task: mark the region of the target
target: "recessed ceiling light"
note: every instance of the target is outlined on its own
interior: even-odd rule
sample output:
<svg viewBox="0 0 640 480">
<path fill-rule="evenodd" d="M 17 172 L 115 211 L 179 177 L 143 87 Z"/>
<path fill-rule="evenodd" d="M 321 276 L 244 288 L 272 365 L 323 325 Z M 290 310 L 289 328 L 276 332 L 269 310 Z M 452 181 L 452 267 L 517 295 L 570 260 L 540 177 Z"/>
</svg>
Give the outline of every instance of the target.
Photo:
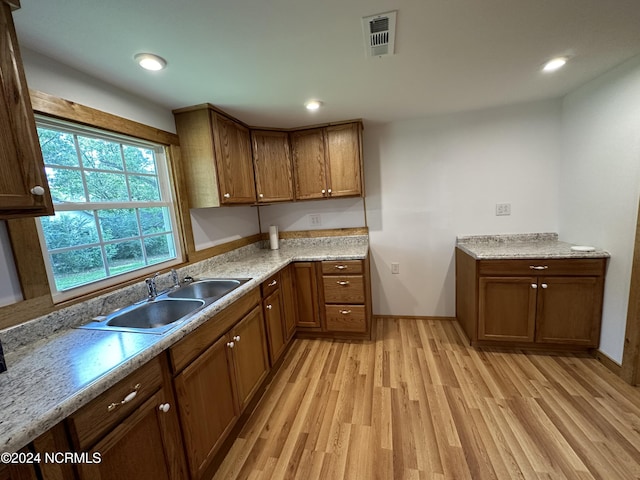
<svg viewBox="0 0 640 480">
<path fill-rule="evenodd" d="M 545 72 L 552 72 L 557 70 L 562 67 L 567 63 L 568 59 L 567 57 L 557 57 L 549 61 L 544 65 L 543 70 Z"/>
<path fill-rule="evenodd" d="M 322 102 L 318 100 L 310 100 L 304 103 L 305 106 L 308 110 L 313 111 L 317 110 L 322 106 Z"/>
<path fill-rule="evenodd" d="M 139 53 L 134 56 L 134 58 L 138 63 L 141 67 L 147 70 L 156 71 L 161 70 L 165 68 L 167 64 L 166 60 L 156 55 L 147 53 Z"/>
</svg>

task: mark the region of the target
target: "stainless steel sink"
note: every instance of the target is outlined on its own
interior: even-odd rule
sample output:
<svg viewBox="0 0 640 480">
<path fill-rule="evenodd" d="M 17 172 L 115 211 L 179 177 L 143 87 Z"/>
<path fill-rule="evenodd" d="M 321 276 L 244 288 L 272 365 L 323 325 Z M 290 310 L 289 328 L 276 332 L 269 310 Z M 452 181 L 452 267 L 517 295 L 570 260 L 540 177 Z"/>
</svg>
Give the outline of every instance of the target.
<svg viewBox="0 0 640 480">
<path fill-rule="evenodd" d="M 250 279 L 225 279 L 209 278 L 195 281 L 189 284 L 160 293 L 155 299 L 136 303 L 105 316 L 94 318 L 92 322 L 81 326 L 78 328 L 144 333 L 163 334 L 177 326 L 201 309 L 215 302 Z"/>
<path fill-rule="evenodd" d="M 237 279 L 203 279 L 184 286 L 167 294 L 168 297 L 173 298 L 204 299 L 214 298 L 218 299 L 230 292 L 246 281 Z"/>
</svg>

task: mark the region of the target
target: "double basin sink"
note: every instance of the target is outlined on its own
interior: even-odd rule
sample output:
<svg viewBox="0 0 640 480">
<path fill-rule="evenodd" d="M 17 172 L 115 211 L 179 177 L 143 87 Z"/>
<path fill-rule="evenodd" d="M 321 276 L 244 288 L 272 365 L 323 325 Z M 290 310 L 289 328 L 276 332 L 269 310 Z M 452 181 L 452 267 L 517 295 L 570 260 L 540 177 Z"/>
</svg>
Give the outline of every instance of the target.
<svg viewBox="0 0 640 480">
<path fill-rule="evenodd" d="M 200 310 L 220 299 L 250 279 L 222 279 L 216 278 L 198 280 L 183 286 L 173 288 L 160 294 L 152 300 L 144 301 L 122 308 L 108 315 L 94 318 L 92 322 L 81 326 L 80 328 L 162 334 L 175 327 Z"/>
</svg>

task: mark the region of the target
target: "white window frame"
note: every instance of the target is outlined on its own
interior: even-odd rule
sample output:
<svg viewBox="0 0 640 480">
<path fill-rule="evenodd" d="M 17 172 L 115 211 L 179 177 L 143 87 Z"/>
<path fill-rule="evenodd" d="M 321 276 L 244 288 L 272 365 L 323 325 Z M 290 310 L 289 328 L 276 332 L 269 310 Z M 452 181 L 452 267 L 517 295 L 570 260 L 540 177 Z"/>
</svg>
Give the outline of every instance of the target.
<svg viewBox="0 0 640 480">
<path fill-rule="evenodd" d="M 162 207 L 168 208 L 172 229 L 175 257 L 166 261 L 146 266 L 142 268 L 114 275 L 62 291 L 57 289 L 43 230 L 40 220 L 36 221 L 37 230 L 53 302 L 58 303 L 132 280 L 180 264 L 184 262 L 180 232 L 170 180 L 167 157 L 167 146 L 125 135 L 113 133 L 100 129 L 36 114 L 36 127 L 48 128 L 73 134 L 90 136 L 90 137 L 154 150 L 156 157 L 156 169 L 161 200 L 152 202 L 76 202 L 54 203 L 54 212 L 83 210 L 90 211 L 105 209 L 132 209 Z M 98 226 L 99 241 L 101 248 L 112 242 L 104 242 Z M 85 180 L 83 176 L 83 184 L 86 190 Z"/>
</svg>

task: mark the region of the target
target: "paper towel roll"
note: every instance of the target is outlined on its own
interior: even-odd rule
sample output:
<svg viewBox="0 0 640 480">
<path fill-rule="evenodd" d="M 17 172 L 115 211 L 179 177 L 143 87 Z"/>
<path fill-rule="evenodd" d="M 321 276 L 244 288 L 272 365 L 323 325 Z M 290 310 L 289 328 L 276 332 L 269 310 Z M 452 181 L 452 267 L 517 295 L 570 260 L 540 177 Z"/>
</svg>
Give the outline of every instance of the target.
<svg viewBox="0 0 640 480">
<path fill-rule="evenodd" d="M 269 230 L 270 248 L 273 250 L 279 249 L 278 231 L 278 227 L 274 225 L 270 225 Z"/>
</svg>

